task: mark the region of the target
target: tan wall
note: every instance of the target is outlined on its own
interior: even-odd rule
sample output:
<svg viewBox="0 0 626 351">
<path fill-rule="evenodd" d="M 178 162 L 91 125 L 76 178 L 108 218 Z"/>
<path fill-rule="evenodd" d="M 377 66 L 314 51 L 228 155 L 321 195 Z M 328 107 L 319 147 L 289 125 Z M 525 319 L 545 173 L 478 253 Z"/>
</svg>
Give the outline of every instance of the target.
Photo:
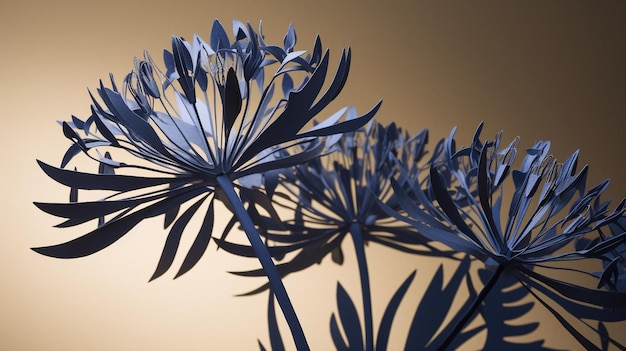
<svg viewBox="0 0 626 351">
<path fill-rule="evenodd" d="M 352 73 L 339 103 L 353 104 L 363 112 L 381 98 L 385 101 L 377 119 L 386 122 L 394 121 L 413 132 L 429 127 L 432 144 L 459 125 L 459 138 L 468 142 L 479 121 L 486 121 L 486 138 L 503 128 L 507 140 L 519 134 L 525 147 L 540 139 L 552 139 L 554 154 L 561 160 L 577 149 L 581 149 L 581 163 L 591 165 L 590 184 L 610 176 L 614 180 L 607 193 L 616 201 L 626 194 L 626 179 L 623 173 L 624 118 L 626 113 L 626 54 L 624 50 L 626 3 L 615 1 L 592 6 L 590 2 L 521 2 L 517 5 L 501 5 L 497 2 L 464 2 L 457 6 L 403 1 L 224 1 L 63 1 L 16 1 L 0 5 L 0 162 L 4 187 L 1 200 L 0 271 L 3 283 L 0 292 L 0 350 L 184 350 L 255 349 L 257 337 L 268 344 L 265 316 L 266 297 L 236 298 L 232 297 L 256 286 L 262 281 L 234 277 L 224 272 L 255 267 L 254 261 L 233 258 L 211 249 L 197 268 L 173 282 L 170 275 L 147 284 L 159 256 L 166 233 L 158 220 L 141 225 L 123 240 L 95 255 L 77 260 L 55 260 L 31 253 L 29 247 L 61 242 L 77 236 L 81 231 L 53 229 L 56 219 L 37 210 L 31 202 L 65 200 L 68 191 L 50 180 L 36 167 L 35 158 L 57 165 L 68 144 L 55 121 L 88 114 L 90 101 L 86 90 L 113 72 L 120 80 L 132 65 L 132 58 L 147 49 L 160 61 L 162 49 L 170 45 L 170 35 L 209 37 L 211 20 L 218 18 L 227 25 L 234 18 L 264 23 L 266 38 L 279 43 L 290 22 L 294 22 L 301 48 L 309 48 L 318 32 L 336 60 L 342 47 L 353 47 Z M 325 349 L 329 343 L 328 322 L 334 307 L 335 279 L 356 280 L 353 259 L 339 270 L 329 260 L 305 273 L 285 279 L 314 349 Z M 429 279 L 436 266 L 415 264 L 411 259 L 374 246 L 372 275 L 377 288 L 374 299 L 385 300 L 413 268 L 418 268 L 418 278 Z M 543 321 L 543 337 L 550 338 L 550 346 L 572 348 L 571 340 L 551 338 L 553 322 Z M 403 338 L 400 331 L 393 337 L 397 346 Z"/>
</svg>

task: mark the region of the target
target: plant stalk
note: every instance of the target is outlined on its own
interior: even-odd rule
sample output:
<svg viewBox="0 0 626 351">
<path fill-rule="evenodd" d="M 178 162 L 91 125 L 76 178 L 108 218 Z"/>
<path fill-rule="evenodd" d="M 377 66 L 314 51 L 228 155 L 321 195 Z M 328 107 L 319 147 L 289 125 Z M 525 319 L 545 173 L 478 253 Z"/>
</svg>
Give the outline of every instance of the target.
<svg viewBox="0 0 626 351">
<path fill-rule="evenodd" d="M 359 270 L 362 294 L 364 316 L 365 334 L 365 351 L 374 351 L 373 328 L 373 323 L 369 275 L 365 251 L 364 241 L 361 229 L 360 224 L 355 222 L 350 225 L 350 230 L 355 248 Z"/>
<path fill-rule="evenodd" d="M 440 351 L 444 351 L 450 345 L 453 340 L 462 330 L 492 289 L 505 269 L 506 265 L 500 264 L 490 279 L 475 299 L 470 307 L 464 314 L 462 318 L 458 321 L 453 329 L 438 349 Z"/>
<path fill-rule="evenodd" d="M 216 178 L 218 184 L 235 212 L 235 215 L 242 226 L 248 239 L 260 262 L 290 328 L 297 350 L 308 351 L 310 350 L 300 323 L 288 295 L 277 268 L 272 259 L 270 254 L 247 211 L 245 209 L 241 200 L 235 191 L 233 183 L 227 175 L 223 174 Z"/>
</svg>

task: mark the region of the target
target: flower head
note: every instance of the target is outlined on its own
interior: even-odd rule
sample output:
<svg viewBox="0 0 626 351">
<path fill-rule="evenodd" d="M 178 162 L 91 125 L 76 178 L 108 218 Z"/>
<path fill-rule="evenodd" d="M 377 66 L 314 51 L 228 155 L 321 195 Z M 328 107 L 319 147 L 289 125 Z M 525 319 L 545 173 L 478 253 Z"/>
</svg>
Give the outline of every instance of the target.
<svg viewBox="0 0 626 351">
<path fill-rule="evenodd" d="M 321 40 L 317 38 L 312 52 L 295 51 L 296 35 L 291 25 L 281 46 L 268 45 L 263 38 L 261 26 L 258 35 L 250 24 L 233 21 L 233 41 L 216 19 L 208 43 L 196 36 L 189 42 L 175 35 L 172 39 L 172 51 L 164 51 L 165 71 L 160 70 L 149 54 L 135 61 L 135 67 L 125 78 L 120 90 L 112 77 L 110 88 L 101 83 L 92 99 L 91 115 L 84 121 L 76 117 L 62 124 L 64 135 L 73 141 L 59 168 L 40 162 L 41 167 L 53 179 L 75 190 L 112 190 L 113 194 L 98 201 L 62 203 L 36 203 L 43 211 L 68 219 L 59 226 L 73 226 L 99 217 L 99 228 L 67 243 L 33 249 L 44 255 L 67 258 L 85 256 L 100 250 L 118 240 L 143 219 L 165 214 L 166 226 L 172 225 L 155 277 L 160 275 L 171 265 L 183 229 L 205 201 L 209 201 L 202 228 L 179 273 L 184 273 L 196 263 L 209 243 L 213 224 L 213 206 L 219 177 L 226 178 L 238 187 L 261 184 L 259 174 L 308 161 L 325 153 L 336 138 L 325 138 L 361 127 L 374 115 L 379 105 L 363 116 L 336 114 L 313 125 L 313 119 L 340 93 L 347 79 L 351 56 L 350 51 L 343 52 L 336 72 L 329 84 L 325 84 L 329 66 L 329 52 L 322 53 Z M 102 171 L 99 175 L 62 169 L 80 152 L 97 161 Z M 195 200 L 184 212 L 179 214 L 180 205 Z"/>
<path fill-rule="evenodd" d="M 411 182 L 394 185 L 406 215 L 395 216 L 415 226 L 422 235 L 434 241 L 438 241 L 459 252 L 464 252 L 484 262 L 486 266 L 496 271 L 492 279 L 497 280 L 501 273 L 512 274 L 526 287 L 536 289 L 563 306 L 575 317 L 606 321 L 624 320 L 626 305 L 626 294 L 595 289 L 559 280 L 563 277 L 550 272 L 570 271 L 589 276 L 594 275 L 578 266 L 564 266 L 568 261 L 590 259 L 604 261 L 626 241 L 626 232 L 618 222 L 624 214 L 626 203 L 623 199 L 613 211 L 609 210 L 610 201 L 602 201 L 600 197 L 608 185 L 608 180 L 586 190 L 587 165 L 577 172 L 578 151 L 561 164 L 549 154 L 549 142 L 539 141 L 529 148 L 519 167 L 514 168 L 518 139 L 501 148 L 501 132 L 493 141 L 480 142 L 481 123 L 470 146 L 456 151 L 453 132 L 446 141 L 442 158 L 431 164 L 428 182 L 415 186 Z M 532 295 L 537 297 L 581 343 L 588 345 L 582 336 L 531 290 Z M 413 198 L 402 192 L 411 189 Z M 507 193 L 510 186 L 512 193 Z"/>
<path fill-rule="evenodd" d="M 624 199 L 612 212 L 608 208 L 610 202 L 601 201 L 600 196 L 609 184 L 607 179 L 591 189 L 586 189 L 587 166 L 576 173 L 578 152 L 573 153 L 564 163 L 557 162 L 549 153 L 550 142 L 539 141 L 529 149 L 519 168 L 512 169 L 517 151 L 518 139 L 500 149 L 501 134 L 494 140 L 483 143 L 479 141 L 482 124 L 476 134 L 472 146 L 456 152 L 452 138 L 448 139 L 444 158 L 431 165 L 429 182 L 425 189 L 413 188 L 414 192 L 435 200 L 438 206 L 428 202 L 424 206 L 434 221 L 427 222 L 420 219 L 414 222 L 430 232 L 440 234 L 439 239 L 461 251 L 467 251 L 482 261 L 499 264 L 533 264 L 590 257 L 600 252 L 599 248 L 582 250 L 562 251 L 566 246 L 583 237 L 598 237 L 598 231 L 619 219 L 626 209 Z M 610 238 L 603 238 L 611 241 L 610 247 L 616 246 L 626 238 L 621 232 Z M 514 190 L 509 198 L 505 197 L 506 185 L 512 185 Z M 507 179 L 513 183 L 505 185 Z M 508 206 L 503 205 L 508 198 Z"/>
<path fill-rule="evenodd" d="M 354 226 L 358 226 L 363 243 L 374 242 L 405 252 L 428 255 L 447 255 L 434 247 L 412 227 L 398 221 L 380 208 L 379 203 L 383 203 L 390 208 L 401 211 L 390 181 L 400 174 L 396 164 L 398 159 L 414 166 L 408 173 L 417 174 L 424 156 L 428 135 L 426 129 L 412 136 L 392 123 L 387 126 L 374 121 L 354 132 L 345 134 L 336 145 L 338 150 L 328 155 L 294 167 L 270 174 L 266 174 L 267 184 L 281 184 L 276 192 L 268 186 L 272 199 L 278 206 L 288 209 L 293 215 L 292 219 L 280 222 L 272 218 L 263 218 L 267 243 L 274 256 L 281 259 L 289 252 L 299 251 L 294 257 L 278 265 L 283 275 L 302 270 L 330 255 L 335 262 L 341 264 L 343 260 L 341 244 L 350 233 L 354 237 Z M 239 255 L 252 255 L 249 248 L 219 239 L 217 245 Z M 239 272 L 243 275 L 258 275 L 261 271 Z"/>
</svg>

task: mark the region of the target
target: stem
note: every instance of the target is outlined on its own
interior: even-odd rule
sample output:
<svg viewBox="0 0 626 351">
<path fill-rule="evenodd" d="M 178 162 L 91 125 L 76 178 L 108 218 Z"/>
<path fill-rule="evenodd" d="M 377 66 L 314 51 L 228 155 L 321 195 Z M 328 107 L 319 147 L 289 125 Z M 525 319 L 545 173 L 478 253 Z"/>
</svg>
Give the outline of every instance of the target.
<svg viewBox="0 0 626 351">
<path fill-rule="evenodd" d="M 463 316 L 457 323 L 452 331 L 447 337 L 438 350 L 441 351 L 445 350 L 451 343 L 456 336 L 461 332 L 465 325 L 471 318 L 488 294 L 494 286 L 504 270 L 507 265 L 500 264 L 497 268 L 495 273 L 491 277 L 487 284 L 483 288 L 479 294 L 475 299 L 469 309 L 465 312 Z"/>
<path fill-rule="evenodd" d="M 288 324 L 297 349 L 305 351 L 310 350 L 303 331 L 294 309 L 289 298 L 277 268 L 274 263 L 268 250 L 261 238 L 251 218 L 245 209 L 241 200 L 235 191 L 234 186 L 230 179 L 227 175 L 222 174 L 216 177 L 217 183 L 226 196 L 233 209 L 238 220 L 244 229 L 245 233 L 261 264 Z"/>
<path fill-rule="evenodd" d="M 363 304 L 365 331 L 365 351 L 374 351 L 373 328 L 373 324 L 371 298 L 369 276 L 366 257 L 364 247 L 364 242 L 360 224 L 355 222 L 350 225 L 350 230 L 355 248 L 359 270 L 361 285 Z"/>
</svg>

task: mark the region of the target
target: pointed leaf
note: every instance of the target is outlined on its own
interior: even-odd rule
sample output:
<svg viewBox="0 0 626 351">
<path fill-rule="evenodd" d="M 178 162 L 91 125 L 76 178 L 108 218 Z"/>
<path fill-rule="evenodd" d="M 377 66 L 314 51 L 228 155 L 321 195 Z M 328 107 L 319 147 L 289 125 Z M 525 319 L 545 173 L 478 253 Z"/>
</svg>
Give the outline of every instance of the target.
<svg viewBox="0 0 626 351">
<path fill-rule="evenodd" d="M 140 222 L 147 218 L 154 217 L 163 214 L 173 206 L 177 206 L 202 193 L 206 192 L 206 187 L 193 187 L 186 192 L 175 196 L 168 197 L 156 203 L 121 218 L 111 221 L 100 227 L 84 235 L 64 243 L 50 246 L 32 248 L 34 251 L 47 256 L 59 258 L 72 258 L 83 257 L 92 254 L 105 248 L 117 241 Z"/>
<path fill-rule="evenodd" d="M 203 203 L 207 196 L 205 195 L 199 200 L 187 209 L 176 221 L 173 225 L 168 235 L 159 261 L 156 269 L 150 280 L 151 281 L 163 275 L 171 266 L 174 260 L 183 232 L 187 225 L 202 203 Z"/>
<path fill-rule="evenodd" d="M 386 308 L 380 323 L 379 329 L 376 340 L 376 351 L 383 351 L 387 350 L 388 342 L 391 330 L 391 327 L 400 303 L 406 293 L 416 274 L 416 270 L 414 270 L 402 284 L 394 294 Z"/>
<path fill-rule="evenodd" d="M 176 278 L 184 274 L 196 265 L 206 250 L 211 240 L 214 222 L 214 215 L 215 217 L 213 202 L 214 204 L 214 198 L 209 202 L 209 207 L 203 221 L 202 225 L 178 272 L 175 277 Z"/>
<path fill-rule="evenodd" d="M 337 303 L 339 311 L 339 315 L 344 332 L 345 332 L 350 350 L 364 350 L 363 337 L 359 317 L 355 306 L 347 293 L 339 282 L 337 285 Z"/>
<path fill-rule="evenodd" d="M 237 75 L 232 67 L 228 71 L 225 84 L 225 91 L 223 99 L 224 115 L 223 115 L 226 131 L 228 133 L 230 132 L 242 108 L 242 98 L 239 86 Z"/>
<path fill-rule="evenodd" d="M 191 180 L 193 178 L 179 177 L 144 177 L 120 175 L 102 175 L 78 172 L 57 168 L 49 165 L 41 161 L 37 160 L 38 164 L 47 175 L 56 181 L 69 187 L 88 190 L 103 190 L 126 191 L 134 190 L 157 185 L 161 185 L 171 183 L 177 183 L 181 184 Z"/>
</svg>

